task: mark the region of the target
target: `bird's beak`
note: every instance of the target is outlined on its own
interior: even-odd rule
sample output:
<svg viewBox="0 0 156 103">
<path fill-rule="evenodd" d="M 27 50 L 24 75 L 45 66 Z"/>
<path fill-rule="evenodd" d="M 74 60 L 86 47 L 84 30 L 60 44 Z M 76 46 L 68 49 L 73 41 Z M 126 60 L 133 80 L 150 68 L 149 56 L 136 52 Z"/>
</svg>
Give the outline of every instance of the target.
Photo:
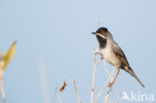
<svg viewBox="0 0 156 103">
<path fill-rule="evenodd" d="M 91 33 L 96 35 L 96 32 L 93 32 Z"/>
</svg>

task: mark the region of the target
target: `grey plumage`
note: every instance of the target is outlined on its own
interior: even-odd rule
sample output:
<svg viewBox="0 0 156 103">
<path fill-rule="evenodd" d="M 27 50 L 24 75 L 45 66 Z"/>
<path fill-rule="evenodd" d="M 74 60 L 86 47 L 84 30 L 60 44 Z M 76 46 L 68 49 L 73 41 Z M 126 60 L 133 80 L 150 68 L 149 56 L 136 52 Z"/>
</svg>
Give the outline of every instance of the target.
<svg viewBox="0 0 156 103">
<path fill-rule="evenodd" d="M 135 77 L 138 82 L 144 87 L 143 83 L 140 81 L 134 72 L 131 68 L 124 53 L 117 43 L 113 40 L 113 36 L 111 34 L 108 30 L 107 28 L 103 27 L 100 28 L 95 32 L 92 33 L 95 34 L 99 43 L 99 46 L 101 50 L 101 53 L 106 60 L 115 67 L 117 68 L 119 74 L 119 68 L 123 69 L 124 70 L 130 74 L 134 77 Z M 117 73 L 115 80 L 113 81 L 115 81 L 118 75 Z"/>
</svg>

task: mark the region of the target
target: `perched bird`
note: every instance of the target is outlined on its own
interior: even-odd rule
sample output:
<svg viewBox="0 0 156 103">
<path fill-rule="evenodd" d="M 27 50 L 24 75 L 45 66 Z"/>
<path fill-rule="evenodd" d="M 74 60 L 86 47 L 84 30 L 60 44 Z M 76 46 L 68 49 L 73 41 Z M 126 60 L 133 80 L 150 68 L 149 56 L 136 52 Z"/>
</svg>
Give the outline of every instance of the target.
<svg viewBox="0 0 156 103">
<path fill-rule="evenodd" d="M 119 68 L 120 70 L 120 68 L 124 70 L 130 74 L 140 83 L 143 88 L 144 86 L 142 82 L 141 82 L 134 72 L 130 66 L 124 53 L 117 43 L 113 40 L 113 36 L 111 34 L 108 30 L 108 29 L 104 27 L 100 27 L 97 31 L 92 33 L 93 34 L 95 34 L 97 39 L 99 43 L 99 47 L 101 51 L 101 54 L 105 60 L 115 67 L 117 69 L 117 73 L 112 83 L 111 81 L 109 84 L 109 86 L 111 86 L 115 83 L 116 79 L 117 78 L 120 71 Z"/>
</svg>

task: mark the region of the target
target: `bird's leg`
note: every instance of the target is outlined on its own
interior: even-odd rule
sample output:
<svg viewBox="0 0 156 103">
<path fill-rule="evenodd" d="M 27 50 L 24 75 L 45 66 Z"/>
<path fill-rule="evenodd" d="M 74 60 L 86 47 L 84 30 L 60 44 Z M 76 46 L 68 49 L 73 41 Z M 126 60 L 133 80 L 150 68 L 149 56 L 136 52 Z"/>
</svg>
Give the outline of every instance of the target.
<svg viewBox="0 0 156 103">
<path fill-rule="evenodd" d="M 102 54 L 98 52 L 96 52 L 95 55 L 99 54 L 101 56 L 101 60 L 105 59 L 104 58 Z"/>
<path fill-rule="evenodd" d="M 120 71 L 118 67 L 117 69 L 117 73 L 113 81 L 109 83 L 108 87 L 112 87 L 110 86 L 114 85 L 115 82 L 118 76 Z"/>
</svg>

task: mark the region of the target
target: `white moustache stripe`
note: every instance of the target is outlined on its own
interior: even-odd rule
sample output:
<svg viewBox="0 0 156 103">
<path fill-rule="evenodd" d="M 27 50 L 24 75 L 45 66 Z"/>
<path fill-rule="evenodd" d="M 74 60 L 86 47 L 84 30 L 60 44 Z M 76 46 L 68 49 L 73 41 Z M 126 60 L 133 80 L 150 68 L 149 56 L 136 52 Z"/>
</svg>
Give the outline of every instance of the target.
<svg viewBox="0 0 156 103">
<path fill-rule="evenodd" d="M 107 38 L 99 33 L 96 33 L 96 35 L 98 35 L 103 38 L 105 38 L 103 39 Z"/>
</svg>

